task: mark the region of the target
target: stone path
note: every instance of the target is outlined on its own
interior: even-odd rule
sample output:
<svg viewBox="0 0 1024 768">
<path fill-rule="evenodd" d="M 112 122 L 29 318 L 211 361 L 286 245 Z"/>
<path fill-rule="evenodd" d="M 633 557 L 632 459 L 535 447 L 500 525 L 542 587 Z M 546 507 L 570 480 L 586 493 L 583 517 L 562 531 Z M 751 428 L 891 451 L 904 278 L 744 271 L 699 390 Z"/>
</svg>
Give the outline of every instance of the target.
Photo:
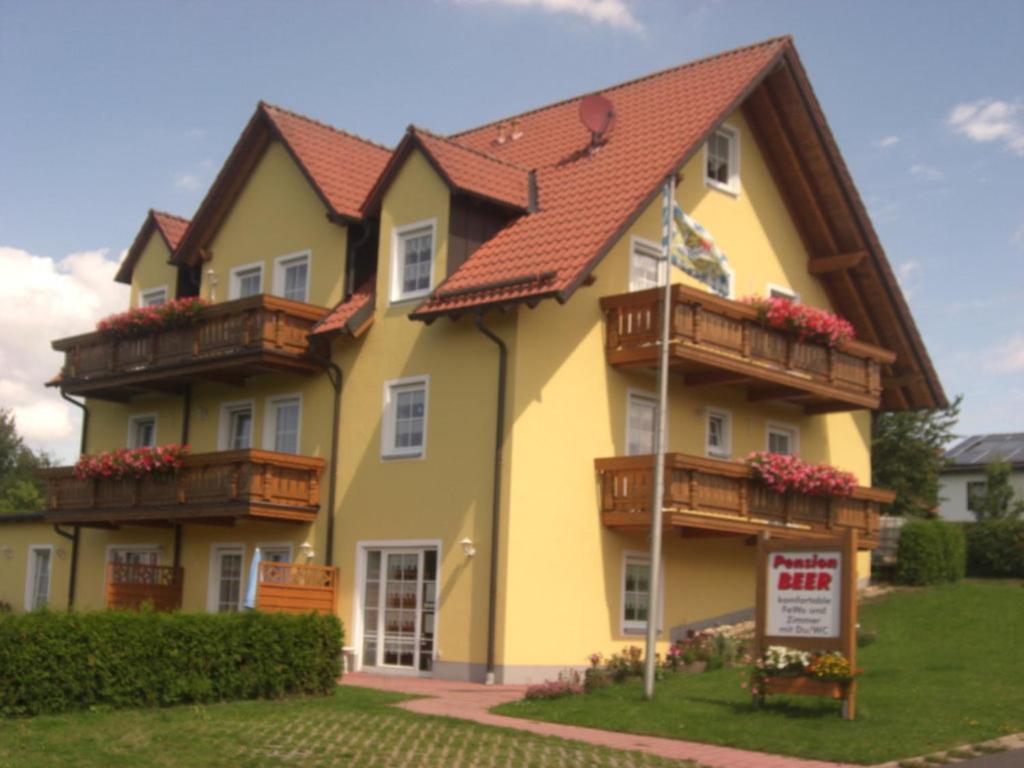
<svg viewBox="0 0 1024 768">
<path fill-rule="evenodd" d="M 623 750 L 639 751 L 672 759 L 689 760 L 716 768 L 864 768 L 835 763 L 782 756 L 700 743 L 508 717 L 488 712 L 491 707 L 523 697 L 526 686 L 500 685 L 492 686 L 434 679 L 349 673 L 343 677 L 341 684 L 373 688 L 427 697 L 401 703 L 397 706 L 417 713 L 458 718 L 498 727 L 509 728 L 546 736 L 553 736 Z"/>
</svg>

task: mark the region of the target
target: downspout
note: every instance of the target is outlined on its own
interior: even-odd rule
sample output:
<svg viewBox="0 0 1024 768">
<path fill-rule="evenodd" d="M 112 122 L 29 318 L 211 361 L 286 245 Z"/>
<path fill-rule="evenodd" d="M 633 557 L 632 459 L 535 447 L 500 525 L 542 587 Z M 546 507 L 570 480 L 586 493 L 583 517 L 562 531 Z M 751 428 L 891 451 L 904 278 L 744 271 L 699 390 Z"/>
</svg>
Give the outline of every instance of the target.
<svg viewBox="0 0 1024 768">
<path fill-rule="evenodd" d="M 68 591 L 68 610 L 72 610 L 74 606 L 76 589 L 80 534 L 80 526 L 73 526 L 73 533 L 69 533 L 56 524 L 52 527 L 57 534 L 71 541 L 71 556 Z M 89 423 L 89 411 L 87 405 L 72 398 L 61 388 L 60 393 L 63 399 L 82 410 L 82 425 L 80 441 L 80 455 L 86 452 Z"/>
<path fill-rule="evenodd" d="M 481 312 L 474 316 L 474 321 L 478 330 L 498 347 L 498 374 L 495 441 L 495 449 L 493 463 L 490 557 L 486 671 L 485 683 L 492 686 L 495 682 L 496 615 L 501 487 L 505 430 L 505 412 L 507 365 L 507 347 L 504 341 L 484 325 Z"/>
<path fill-rule="evenodd" d="M 324 564 L 328 566 L 333 565 L 336 490 L 340 432 L 341 401 L 343 382 L 343 371 L 330 357 L 314 354 L 313 358 L 327 366 L 327 374 L 335 393 L 333 408 L 331 447 L 331 453 L 329 463 L 328 505 Z"/>
</svg>

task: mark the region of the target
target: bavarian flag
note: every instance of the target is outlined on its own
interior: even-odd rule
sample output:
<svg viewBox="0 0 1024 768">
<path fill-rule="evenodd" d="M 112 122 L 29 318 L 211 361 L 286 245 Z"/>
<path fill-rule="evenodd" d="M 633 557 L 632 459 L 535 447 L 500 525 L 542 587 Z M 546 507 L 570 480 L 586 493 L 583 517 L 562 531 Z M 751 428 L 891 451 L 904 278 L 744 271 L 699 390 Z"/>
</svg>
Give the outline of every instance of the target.
<svg viewBox="0 0 1024 768">
<path fill-rule="evenodd" d="M 667 241 L 662 244 L 668 250 L 672 264 L 690 276 L 707 285 L 717 294 L 727 297 L 730 291 L 730 277 L 731 273 L 726 256 L 717 246 L 711 236 L 702 225 L 683 211 L 675 201 L 671 189 L 672 185 L 666 184 L 664 215 Z M 668 214 L 669 209 L 672 212 L 670 222 Z"/>
</svg>

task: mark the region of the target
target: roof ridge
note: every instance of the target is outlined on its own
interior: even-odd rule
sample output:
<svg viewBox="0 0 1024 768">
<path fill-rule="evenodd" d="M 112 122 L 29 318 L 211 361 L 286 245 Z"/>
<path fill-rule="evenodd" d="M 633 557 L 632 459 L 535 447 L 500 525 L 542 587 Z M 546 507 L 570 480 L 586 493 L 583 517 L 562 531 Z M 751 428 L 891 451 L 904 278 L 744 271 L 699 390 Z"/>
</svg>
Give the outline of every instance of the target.
<svg viewBox="0 0 1024 768">
<path fill-rule="evenodd" d="M 391 153 L 394 149 L 382 143 L 359 135 L 333 125 L 281 106 L 273 104 L 261 99 L 258 103 L 258 107 L 272 109 L 283 113 L 290 116 L 321 127 L 351 139 L 356 140 L 374 147 Z"/>
<path fill-rule="evenodd" d="M 175 219 L 182 222 L 189 223 L 190 219 L 183 216 L 152 208 L 150 208 L 150 212 L 155 215 Z"/>
<path fill-rule="evenodd" d="M 530 169 L 509 161 L 505 159 L 494 156 L 479 149 L 461 143 L 450 137 L 439 134 L 415 124 L 410 124 L 408 128 L 414 132 L 419 132 L 463 150 L 503 165 L 529 174 Z"/>
<path fill-rule="evenodd" d="M 451 138 L 460 137 L 512 119 L 521 118 L 561 106 L 590 95 L 603 94 L 695 66 L 704 64 L 717 59 L 782 42 L 793 43 L 793 36 L 788 34 L 771 38 L 700 58 L 685 62 L 608 86 L 574 95 L 557 101 L 503 117 L 451 134 Z"/>
</svg>

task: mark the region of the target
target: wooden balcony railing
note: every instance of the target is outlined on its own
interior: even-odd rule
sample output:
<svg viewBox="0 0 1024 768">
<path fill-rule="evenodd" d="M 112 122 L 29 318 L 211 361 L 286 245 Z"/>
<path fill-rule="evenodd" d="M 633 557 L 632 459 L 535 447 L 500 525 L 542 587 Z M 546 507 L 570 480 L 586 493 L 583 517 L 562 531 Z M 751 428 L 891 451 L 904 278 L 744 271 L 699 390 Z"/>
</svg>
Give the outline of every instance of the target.
<svg viewBox="0 0 1024 768">
<path fill-rule="evenodd" d="M 801 403 L 808 412 L 879 408 L 882 388 L 880 366 L 896 360 L 893 352 L 854 340 L 836 348 L 809 341 L 801 341 L 793 334 L 763 326 L 757 319 L 757 310 L 741 302 L 726 299 L 686 286 L 672 286 L 671 367 L 682 373 L 687 384 L 727 384 L 747 386 L 751 400 L 782 399 Z M 601 298 L 600 302 L 606 318 L 606 353 L 609 363 L 620 368 L 652 368 L 658 365 L 661 291 L 653 289 Z"/>
<path fill-rule="evenodd" d="M 279 371 L 306 373 L 318 370 L 323 366 L 310 357 L 309 334 L 315 324 L 327 314 L 328 309 L 268 295 L 259 295 L 212 305 L 205 309 L 197 323 L 189 327 L 163 331 L 134 339 L 113 339 L 97 332 L 52 341 L 52 348 L 65 354 L 59 383 L 67 393 L 117 397 L 152 388 L 166 388 L 167 383 L 192 376 L 198 377 L 229 374 L 240 379 L 260 372 Z"/>
<path fill-rule="evenodd" d="M 764 530 L 782 536 L 834 536 L 846 528 L 858 530 L 864 546 L 877 546 L 880 506 L 893 500 L 894 494 L 887 490 L 858 487 L 852 496 L 843 498 L 775 493 L 754 479 L 752 471 L 743 463 L 674 453 L 666 456 L 664 503 L 664 525 L 685 529 L 699 529 L 742 534 L 754 534 Z M 653 485 L 654 456 L 647 455 L 599 459 L 595 461 L 601 484 L 601 513 L 604 524 L 612 528 L 645 530 L 649 527 Z"/>
<path fill-rule="evenodd" d="M 260 610 L 294 613 L 304 613 L 312 611 L 320 613 L 334 613 L 339 569 L 333 567 L 305 564 L 269 562 L 265 561 L 259 564 L 259 581 L 255 606 Z"/>
<path fill-rule="evenodd" d="M 49 522 L 89 525 L 114 525 L 136 521 L 228 521 L 242 517 L 300 522 L 313 521 L 319 508 L 319 480 L 324 467 L 323 459 L 258 450 L 237 450 L 187 456 L 181 469 L 176 474 L 138 479 L 77 479 L 71 466 L 40 471 L 48 486 L 46 517 Z"/>
<path fill-rule="evenodd" d="M 138 609 L 143 603 L 149 603 L 156 611 L 168 611 L 180 609 L 182 600 L 183 571 L 181 567 L 161 566 L 133 563 L 111 562 L 107 564 L 105 595 L 107 608 L 118 609 Z"/>
</svg>

